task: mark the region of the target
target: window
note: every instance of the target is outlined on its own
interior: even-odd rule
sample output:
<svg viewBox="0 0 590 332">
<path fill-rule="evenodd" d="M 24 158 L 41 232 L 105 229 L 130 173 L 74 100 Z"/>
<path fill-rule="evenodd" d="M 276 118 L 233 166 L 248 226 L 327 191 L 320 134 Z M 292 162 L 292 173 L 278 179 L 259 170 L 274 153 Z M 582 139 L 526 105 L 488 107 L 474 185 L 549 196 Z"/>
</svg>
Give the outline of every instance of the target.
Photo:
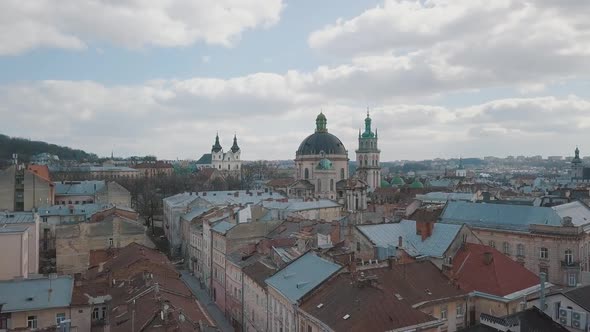
<svg viewBox="0 0 590 332">
<path fill-rule="evenodd" d="M 330 179 L 330 191 L 334 191 L 334 180 L 332 179 Z"/>
<path fill-rule="evenodd" d="M 37 316 L 28 316 L 27 319 L 27 327 L 32 329 L 36 329 L 37 327 Z"/>
<path fill-rule="evenodd" d="M 576 275 L 575 273 L 571 273 L 569 274 L 568 275 L 568 286 L 575 287 L 577 284 Z"/>
<path fill-rule="evenodd" d="M 65 313 L 57 313 L 56 316 L 56 325 L 60 325 L 62 321 L 66 320 L 66 318 Z"/>
<path fill-rule="evenodd" d="M 113 238 L 110 238 L 108 239 L 109 247 L 112 247 L 114 243 Z"/>
<path fill-rule="evenodd" d="M 359 252 L 361 251 L 361 246 L 360 242 L 357 241 L 356 246 L 356 251 Z"/>
<path fill-rule="evenodd" d="M 503 242 L 503 250 L 504 254 L 509 255 L 510 253 L 510 244 L 507 242 Z"/>
<path fill-rule="evenodd" d="M 340 173 L 340 178 L 343 179 L 345 178 L 345 173 L 344 168 L 341 168 Z"/>
<path fill-rule="evenodd" d="M 493 248 L 497 247 L 495 246 L 495 242 L 492 240 L 489 241 L 489 246 Z"/>
<path fill-rule="evenodd" d="M 458 304 L 456 308 L 456 316 L 459 317 L 463 316 L 464 314 L 464 308 L 463 304 Z"/>
<path fill-rule="evenodd" d="M 7 330 L 8 329 L 8 325 L 10 318 L 10 314 L 2 313 L 0 313 L 0 330 L 5 329 L 3 330 Z"/>
<path fill-rule="evenodd" d="M 568 249 L 565 252 L 565 260 L 566 264 L 571 265 L 573 262 L 573 257 L 572 250 Z"/>
<path fill-rule="evenodd" d="M 305 167 L 304 174 L 304 179 L 309 179 L 309 170 L 306 168 Z"/>
<path fill-rule="evenodd" d="M 440 317 L 442 320 L 446 320 L 447 318 L 447 306 L 441 306 L 440 313 Z"/>
<path fill-rule="evenodd" d="M 544 247 L 540 248 L 540 259 L 548 259 L 548 249 Z"/>
<path fill-rule="evenodd" d="M 517 256 L 524 257 L 525 255 L 525 248 L 523 244 L 518 244 L 517 247 Z"/>
<path fill-rule="evenodd" d="M 92 315 L 92 319 L 94 320 L 98 320 L 99 318 L 99 309 L 100 308 L 96 307 L 94 309 L 93 307 Z"/>
</svg>

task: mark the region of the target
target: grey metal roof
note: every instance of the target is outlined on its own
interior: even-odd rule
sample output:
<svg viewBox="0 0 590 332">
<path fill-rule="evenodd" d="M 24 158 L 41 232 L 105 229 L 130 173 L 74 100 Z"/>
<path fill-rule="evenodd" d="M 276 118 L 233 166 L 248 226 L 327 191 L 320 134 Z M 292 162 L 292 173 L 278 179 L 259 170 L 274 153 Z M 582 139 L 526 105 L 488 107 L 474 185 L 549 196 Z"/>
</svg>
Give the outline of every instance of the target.
<svg viewBox="0 0 590 332">
<path fill-rule="evenodd" d="M 286 197 L 282 194 L 277 192 L 253 191 L 240 190 L 238 191 L 219 191 L 197 192 L 193 192 L 191 193 L 187 192 L 168 197 L 163 200 L 170 206 L 185 206 L 191 203 L 195 200 L 199 198 L 204 200 L 211 204 L 218 206 L 236 204 L 236 205 L 240 204 L 244 205 L 249 204 L 256 204 L 263 200 L 270 199 L 281 199 Z"/>
<path fill-rule="evenodd" d="M 566 217 L 571 217 L 574 226 L 581 226 L 586 225 L 590 223 L 590 210 L 587 206 L 582 203 L 578 201 L 568 203 L 552 207 L 551 207 L 561 218 Z"/>
<path fill-rule="evenodd" d="M 289 211 L 301 211 L 317 209 L 330 208 L 340 207 L 341 205 L 334 201 L 327 199 L 322 199 L 311 201 L 306 201 L 299 199 L 290 199 L 286 202 L 280 201 L 262 201 L 262 206 L 268 209 L 277 209 Z"/>
<path fill-rule="evenodd" d="M 56 205 L 45 207 L 39 208 L 38 212 L 41 217 L 57 216 L 78 215 L 85 215 L 86 218 L 90 218 L 94 213 L 113 207 L 113 206 L 106 204 L 101 204 L 94 203 L 90 204 L 82 204 L 60 205 Z"/>
<path fill-rule="evenodd" d="M 497 229 L 503 229 L 523 231 L 528 231 L 530 224 L 557 226 L 561 226 L 561 218 L 556 211 L 548 207 L 539 207 L 522 205 L 502 204 L 493 204 L 452 201 L 447 204 L 440 218 L 441 222 L 446 223 L 453 223 L 468 224 L 475 227 Z"/>
<path fill-rule="evenodd" d="M 312 252 L 308 252 L 297 259 L 276 273 L 265 281 L 267 284 L 275 289 L 291 302 L 295 303 L 305 295 L 332 275 L 342 268 L 341 266 L 320 257 Z"/>
<path fill-rule="evenodd" d="M 2 312 L 13 312 L 39 310 L 53 308 L 68 307 L 71 302 L 74 281 L 71 276 L 61 276 L 54 279 L 45 278 L 3 281 L 0 281 L 0 304 L 2 304 Z"/>
<path fill-rule="evenodd" d="M 87 181 L 65 182 L 54 182 L 55 186 L 55 194 L 60 196 L 71 195 L 95 195 L 97 191 L 101 190 L 105 185 L 105 181 L 96 181 Z"/>
<path fill-rule="evenodd" d="M 391 223 L 368 225 L 360 225 L 356 228 L 363 233 L 366 237 L 378 247 L 385 248 L 398 246 L 399 237 L 402 236 L 403 245 L 403 249 L 409 254 L 414 257 L 420 256 L 437 257 L 442 257 L 453 241 L 459 232 L 462 226 L 460 225 L 435 223 L 431 236 L 422 241 L 421 235 L 416 235 L 416 221 L 410 220 L 403 220 L 398 223 Z"/>
<path fill-rule="evenodd" d="M 219 233 L 224 234 L 235 226 L 237 225 L 230 223 L 226 221 L 220 221 L 212 227 L 211 228 L 212 231 L 215 231 Z"/>
<path fill-rule="evenodd" d="M 206 154 L 203 154 L 200 159 L 196 161 L 196 164 L 204 164 L 208 165 L 212 163 L 212 154 L 210 153 Z"/>
<path fill-rule="evenodd" d="M 416 195 L 416 199 L 424 201 L 439 202 L 444 203 L 448 201 L 476 201 L 476 195 L 472 193 L 465 193 L 449 192 L 451 193 L 443 192 L 431 192 L 426 194 Z"/>
<path fill-rule="evenodd" d="M 1 226 L 0 227 L 0 233 L 21 233 L 26 231 L 29 227 L 30 226 L 24 225 L 13 225 L 7 226 L 10 224 L 5 224 Z"/>
<path fill-rule="evenodd" d="M 33 213 L 31 212 L 0 212 L 0 224 L 7 224 L 30 223 L 34 223 L 35 221 L 35 217 Z"/>
</svg>

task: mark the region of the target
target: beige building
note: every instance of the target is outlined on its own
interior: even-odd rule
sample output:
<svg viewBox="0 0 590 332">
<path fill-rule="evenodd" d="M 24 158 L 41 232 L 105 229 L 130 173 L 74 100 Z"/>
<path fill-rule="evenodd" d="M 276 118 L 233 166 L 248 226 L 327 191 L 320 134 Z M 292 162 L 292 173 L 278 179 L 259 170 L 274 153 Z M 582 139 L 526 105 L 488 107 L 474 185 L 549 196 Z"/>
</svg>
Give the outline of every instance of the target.
<svg viewBox="0 0 590 332">
<path fill-rule="evenodd" d="M 72 274 L 86 271 L 90 265 L 90 251 L 95 250 L 103 250 L 111 248 L 122 248 L 133 242 L 145 245 L 149 241 L 145 233 L 146 227 L 135 220 L 130 219 L 114 213 L 101 220 L 81 223 L 70 225 L 65 224 L 56 226 L 56 265 L 58 273 Z"/>
<path fill-rule="evenodd" d="M 13 165 L 5 169 L 0 171 L 0 210 L 15 211 L 30 211 L 39 207 L 53 204 L 54 190 L 54 186 L 51 181 L 32 170 L 25 169 L 23 165 Z"/>
<path fill-rule="evenodd" d="M 0 212 L 0 252 L 9 253 L 0 256 L 0 280 L 6 280 L 18 277 L 26 278 L 31 274 L 37 274 L 39 270 L 39 215 L 25 212 L 10 212 L 8 213 Z"/>
<path fill-rule="evenodd" d="M 588 229 L 590 225 L 590 209 L 581 202 L 577 201 L 552 207 L 545 207 L 499 204 L 488 204 L 465 202 L 449 202 L 445 208 L 440 218 L 442 223 L 468 224 L 476 236 L 485 244 L 495 248 L 504 254 L 519 262 L 533 273 L 546 272 L 549 282 L 559 285 L 575 286 L 581 282 L 581 275 L 583 271 L 588 271 L 590 267 L 590 237 Z"/>
<path fill-rule="evenodd" d="M 271 276 L 276 270 L 272 265 L 264 261 L 260 260 L 252 264 L 243 268 L 243 324 L 245 332 L 253 332 L 268 331 L 267 318 L 268 313 L 267 296 L 267 286 L 264 281 Z"/>
<path fill-rule="evenodd" d="M 90 312 L 89 305 L 76 307 L 74 311 L 71 306 L 74 286 L 74 279 L 70 276 L 50 277 L 5 281 L 0 281 L 0 303 L 2 303 L 2 314 L 0 314 L 0 330 L 35 330 L 55 328 L 62 326 L 70 326 L 70 331 L 77 332 L 90 331 Z"/>
</svg>

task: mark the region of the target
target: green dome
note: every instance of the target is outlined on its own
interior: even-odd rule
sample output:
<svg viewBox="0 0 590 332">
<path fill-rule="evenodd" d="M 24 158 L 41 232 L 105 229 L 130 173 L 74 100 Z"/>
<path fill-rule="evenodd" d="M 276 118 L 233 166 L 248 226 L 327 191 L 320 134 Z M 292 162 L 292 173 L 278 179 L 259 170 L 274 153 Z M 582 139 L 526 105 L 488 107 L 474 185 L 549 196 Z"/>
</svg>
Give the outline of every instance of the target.
<svg viewBox="0 0 590 332">
<path fill-rule="evenodd" d="M 384 180 L 381 180 L 381 185 L 379 185 L 383 188 L 386 188 L 391 187 L 391 184 L 388 182 Z"/>
<path fill-rule="evenodd" d="M 391 181 L 391 183 L 392 185 L 401 186 L 405 185 L 405 181 L 399 176 L 395 176 Z"/>
<path fill-rule="evenodd" d="M 333 169 L 333 167 L 332 163 L 329 159 L 325 158 L 322 158 L 319 162 L 317 166 L 317 169 L 322 170 L 328 170 Z"/>
<path fill-rule="evenodd" d="M 424 185 L 417 179 L 415 179 L 414 182 L 413 181 L 410 185 L 410 188 L 415 189 L 419 189 L 424 188 Z"/>
</svg>

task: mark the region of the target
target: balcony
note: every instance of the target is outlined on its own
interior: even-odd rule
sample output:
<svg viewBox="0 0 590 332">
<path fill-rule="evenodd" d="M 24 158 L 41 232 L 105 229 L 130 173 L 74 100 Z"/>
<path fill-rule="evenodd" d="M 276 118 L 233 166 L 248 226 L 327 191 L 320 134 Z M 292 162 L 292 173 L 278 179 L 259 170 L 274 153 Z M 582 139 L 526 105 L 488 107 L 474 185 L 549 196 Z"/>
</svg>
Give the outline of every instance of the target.
<svg viewBox="0 0 590 332">
<path fill-rule="evenodd" d="M 580 262 L 578 261 L 568 261 L 562 260 L 561 263 L 562 268 L 569 269 L 579 269 L 580 267 Z"/>
</svg>

